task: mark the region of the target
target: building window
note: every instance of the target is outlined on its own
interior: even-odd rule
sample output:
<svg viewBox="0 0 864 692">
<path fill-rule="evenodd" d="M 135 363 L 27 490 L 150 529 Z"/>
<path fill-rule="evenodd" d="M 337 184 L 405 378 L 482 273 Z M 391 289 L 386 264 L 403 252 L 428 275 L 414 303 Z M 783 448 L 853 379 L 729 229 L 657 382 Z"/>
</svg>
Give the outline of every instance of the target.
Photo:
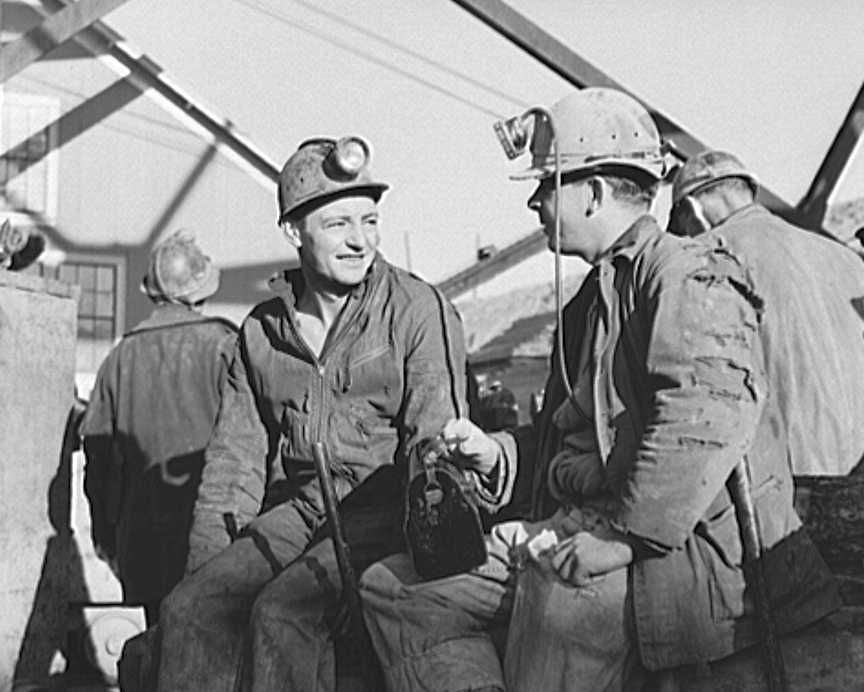
<svg viewBox="0 0 864 692">
<path fill-rule="evenodd" d="M 20 214 L 31 219 L 35 218 L 42 222 L 53 222 L 56 216 L 57 198 L 57 143 L 58 121 L 60 111 L 58 99 L 44 96 L 3 91 L 0 95 L 0 210 L 8 215 Z"/>
<path fill-rule="evenodd" d="M 41 275 L 79 286 L 80 294 L 77 314 L 78 318 L 77 335 L 76 372 L 95 373 L 110 349 L 123 330 L 123 312 L 125 277 L 125 262 L 120 258 L 80 258 L 67 257 L 62 264 L 55 266 L 39 265 L 39 271 Z"/>
</svg>

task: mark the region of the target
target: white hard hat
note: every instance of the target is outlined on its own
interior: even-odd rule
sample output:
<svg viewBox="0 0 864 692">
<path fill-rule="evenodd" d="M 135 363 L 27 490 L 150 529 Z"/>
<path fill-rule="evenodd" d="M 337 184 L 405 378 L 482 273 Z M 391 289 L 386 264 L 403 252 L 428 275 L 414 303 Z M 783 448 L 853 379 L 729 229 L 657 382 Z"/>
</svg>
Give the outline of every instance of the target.
<svg viewBox="0 0 864 692">
<path fill-rule="evenodd" d="M 548 110 L 552 123 L 551 129 L 547 117 L 536 117 L 531 145 L 532 163 L 530 168 L 510 177 L 515 180 L 545 178 L 555 172 L 555 154 L 553 136 L 559 150 L 562 173 L 612 166 L 636 169 L 656 179 L 662 178 L 666 169 L 659 132 L 655 123 L 645 108 L 632 97 L 618 90 L 598 87 L 579 90 L 560 100 Z"/>
</svg>

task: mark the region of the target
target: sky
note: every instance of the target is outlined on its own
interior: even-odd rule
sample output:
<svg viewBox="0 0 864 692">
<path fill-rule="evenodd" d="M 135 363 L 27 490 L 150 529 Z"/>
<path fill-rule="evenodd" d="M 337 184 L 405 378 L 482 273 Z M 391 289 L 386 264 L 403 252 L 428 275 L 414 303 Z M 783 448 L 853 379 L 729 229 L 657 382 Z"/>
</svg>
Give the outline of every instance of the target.
<svg viewBox="0 0 864 692">
<path fill-rule="evenodd" d="M 163 67 L 168 76 L 217 113 L 223 114 L 280 166 L 302 140 L 319 135 L 359 134 L 369 139 L 373 149 L 373 173 L 393 186 L 382 202 L 384 254 L 390 259 L 436 282 L 473 263 L 478 246 L 504 246 L 536 228 L 536 218 L 524 207 L 532 184 L 509 182 L 507 176 L 527 163 L 506 161 L 492 133 L 493 120 L 519 113 L 532 104 L 551 105 L 573 88 L 451 1 L 443 0 L 183 0 L 130 0 L 105 21 Z M 708 144 L 736 152 L 768 187 L 793 204 L 804 194 L 864 78 L 864 3 L 843 0 L 821 3 L 799 0 L 696 2 L 689 0 L 637 1 L 511 0 L 511 5 Z M 856 156 L 841 184 L 835 202 L 864 196 L 864 156 Z M 552 258 L 544 255 L 525 267 L 523 282 L 550 275 Z M 250 233 L 275 233 L 275 227 L 260 227 Z"/>
</svg>

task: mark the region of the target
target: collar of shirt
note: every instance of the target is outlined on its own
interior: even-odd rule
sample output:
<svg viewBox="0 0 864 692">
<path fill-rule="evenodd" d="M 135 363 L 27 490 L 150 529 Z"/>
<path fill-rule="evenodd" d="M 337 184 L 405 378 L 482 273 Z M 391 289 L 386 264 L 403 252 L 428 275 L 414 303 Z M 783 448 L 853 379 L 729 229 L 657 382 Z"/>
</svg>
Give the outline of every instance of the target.
<svg viewBox="0 0 864 692">
<path fill-rule="evenodd" d="M 743 207 L 735 211 L 726 218 L 723 221 L 721 225 L 733 221 L 737 221 L 747 217 L 757 215 L 759 216 L 770 213 L 761 205 L 754 202 Z"/>
<path fill-rule="evenodd" d="M 200 313 L 188 306 L 174 303 L 164 303 L 156 306 L 150 316 L 130 330 L 129 334 L 140 331 L 155 329 L 176 324 L 184 323 L 197 322 L 206 318 Z"/>
<path fill-rule="evenodd" d="M 296 302 L 305 285 L 305 281 L 302 272 L 300 267 L 282 271 L 269 278 L 268 287 L 283 300 L 289 315 L 293 317 L 296 311 Z M 368 287 L 372 285 L 375 279 L 383 273 L 384 269 L 380 255 L 377 251 L 369 270 L 361 283 L 353 287 L 348 298 L 353 301 L 359 301 L 367 292 Z"/>
<path fill-rule="evenodd" d="M 643 214 L 626 230 L 619 237 L 599 260 L 598 264 L 606 262 L 613 262 L 617 257 L 622 257 L 631 262 L 650 239 L 663 232 L 659 227 L 654 217 L 649 214 Z"/>
</svg>

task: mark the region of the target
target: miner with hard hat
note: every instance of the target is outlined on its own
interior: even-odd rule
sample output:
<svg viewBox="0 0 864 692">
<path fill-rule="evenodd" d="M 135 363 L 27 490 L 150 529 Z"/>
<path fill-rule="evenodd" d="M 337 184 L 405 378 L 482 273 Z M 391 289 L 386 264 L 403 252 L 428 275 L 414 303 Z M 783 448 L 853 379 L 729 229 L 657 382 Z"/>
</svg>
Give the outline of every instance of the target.
<svg viewBox="0 0 864 692">
<path fill-rule="evenodd" d="M 206 464 L 191 534 L 187 576 L 163 604 L 160 622 L 162 633 L 159 691 L 234 691 L 241 670 L 245 690 L 335 690 L 334 636 L 338 628 L 341 578 L 313 460 L 314 443 L 326 445 L 352 564 L 358 570 L 399 549 L 408 452 L 465 407 L 465 355 L 461 325 L 452 306 L 432 286 L 387 262 L 378 250 L 380 227 L 379 201 L 388 186 L 371 176 L 369 143 L 359 137 L 306 140 L 287 161 L 278 180 L 279 225 L 299 256 L 299 268 L 282 272 L 270 281 L 275 297 L 255 307 L 243 323 L 217 427 L 206 452 Z M 481 489 L 493 503 L 507 494 L 506 476 L 477 462 L 477 476 L 488 476 Z M 234 542 L 225 527 L 226 514 L 240 529 Z"/>
<path fill-rule="evenodd" d="M 864 264 L 850 247 L 830 238 L 792 225 L 756 202 L 758 184 L 755 175 L 732 153 L 709 149 L 690 158 L 678 171 L 673 184 L 669 231 L 727 248 L 744 260 L 766 305 L 759 330 L 765 356 L 768 384 L 777 413 L 790 438 L 789 461 L 795 476 L 846 475 L 864 459 L 864 379 L 864 343 L 860 302 L 864 292 Z"/>
<path fill-rule="evenodd" d="M 518 431 L 509 442 L 491 438 L 465 419 L 449 420 L 441 433 L 457 455 L 479 458 L 488 466 L 515 452 L 519 463 L 516 485 L 534 484 L 533 519 L 494 526 L 487 542 L 489 562 L 470 573 L 435 581 L 420 581 L 408 555 L 391 556 L 363 573 L 361 586 L 372 638 L 388 677 L 387 690 L 549 692 L 642 689 L 659 672 L 725 658 L 756 641 L 753 605 L 742 568 L 742 545 L 726 481 L 747 455 L 762 542 L 772 556 L 765 566 L 781 630 L 813 621 L 835 607 L 838 599 L 825 566 L 794 512 L 784 429 L 763 416 L 767 397 L 756 333 L 763 305 L 739 260 L 732 253 L 663 232 L 649 211 L 665 167 L 659 132 L 647 111 L 626 93 L 604 88 L 585 88 L 549 108 L 536 108 L 495 128 L 506 151 L 514 157 L 530 146 L 532 166 L 518 177 L 537 181 L 527 205 L 536 211 L 556 253 L 580 256 L 593 266 L 577 294 L 563 310 L 543 405 L 533 430 Z M 498 660 L 493 634 L 508 636 L 503 660 Z"/>
<path fill-rule="evenodd" d="M 143 604 L 148 624 L 157 621 L 160 602 L 183 577 L 187 556 L 187 539 L 204 460 L 204 450 L 214 426 L 236 337 L 236 326 L 222 319 L 203 315 L 203 305 L 219 288 L 219 271 L 188 231 L 177 231 L 154 247 L 140 288 L 155 305 L 150 316 L 128 332 L 110 352 L 100 367 L 81 428 L 86 458 L 84 488 L 90 504 L 93 542 L 98 554 L 116 567 L 126 603 Z"/>
</svg>

